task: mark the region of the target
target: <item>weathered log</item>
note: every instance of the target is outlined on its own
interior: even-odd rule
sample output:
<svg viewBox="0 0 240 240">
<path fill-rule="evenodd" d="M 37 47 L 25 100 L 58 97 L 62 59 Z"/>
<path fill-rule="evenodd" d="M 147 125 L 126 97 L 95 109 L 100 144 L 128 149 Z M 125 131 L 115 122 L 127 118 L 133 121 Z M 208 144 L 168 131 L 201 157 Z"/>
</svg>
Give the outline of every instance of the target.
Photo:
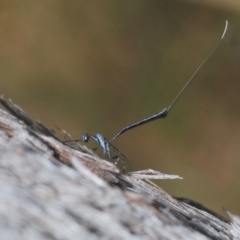
<svg viewBox="0 0 240 240">
<path fill-rule="evenodd" d="M 225 239 L 240 239 L 240 218 L 227 212 L 233 221 L 228 221 L 198 204 L 184 199 L 178 200 L 172 197 L 160 188 L 133 175 L 124 174 L 113 164 L 100 158 L 94 153 L 81 145 L 75 146 L 67 146 L 46 127 L 42 124 L 34 121 L 20 108 L 1 96 L 1 103 L 7 108 L 10 114 L 0 108 L 0 217 L 1 239 L 119 239 Z"/>
</svg>

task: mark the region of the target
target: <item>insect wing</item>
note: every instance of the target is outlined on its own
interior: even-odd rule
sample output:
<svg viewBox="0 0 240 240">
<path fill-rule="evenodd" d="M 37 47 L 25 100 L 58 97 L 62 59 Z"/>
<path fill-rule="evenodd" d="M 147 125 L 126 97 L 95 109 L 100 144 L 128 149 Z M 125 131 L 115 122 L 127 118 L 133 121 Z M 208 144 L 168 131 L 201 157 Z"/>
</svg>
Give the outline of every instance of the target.
<svg viewBox="0 0 240 240">
<path fill-rule="evenodd" d="M 132 168 L 132 164 L 131 163 L 124 154 L 117 149 L 112 143 L 108 141 L 109 147 L 110 145 L 113 150 L 121 160 L 129 164 L 130 168 Z"/>
</svg>

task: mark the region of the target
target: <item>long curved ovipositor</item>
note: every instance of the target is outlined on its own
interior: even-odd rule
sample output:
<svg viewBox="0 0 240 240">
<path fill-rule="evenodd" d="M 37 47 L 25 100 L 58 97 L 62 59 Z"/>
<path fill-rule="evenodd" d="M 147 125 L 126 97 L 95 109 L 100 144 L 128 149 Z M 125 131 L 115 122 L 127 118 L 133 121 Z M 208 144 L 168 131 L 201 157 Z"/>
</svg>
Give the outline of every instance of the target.
<svg viewBox="0 0 240 240">
<path fill-rule="evenodd" d="M 211 56 L 215 51 L 223 39 L 224 39 L 227 41 L 230 39 L 233 32 L 233 28 L 230 24 L 230 27 L 229 24 L 227 20 L 226 21 L 223 33 L 220 40 L 214 48 L 207 56 L 195 71 L 190 78 L 176 96 L 170 104 L 169 106 L 163 109 L 157 113 L 127 126 L 123 128 L 112 138 L 110 142 L 111 142 L 119 136 L 125 132 L 129 130 L 137 127 L 150 122 L 157 119 L 166 117 L 168 114 L 168 113 L 173 106 L 189 85 L 198 72 L 201 68 Z"/>
</svg>

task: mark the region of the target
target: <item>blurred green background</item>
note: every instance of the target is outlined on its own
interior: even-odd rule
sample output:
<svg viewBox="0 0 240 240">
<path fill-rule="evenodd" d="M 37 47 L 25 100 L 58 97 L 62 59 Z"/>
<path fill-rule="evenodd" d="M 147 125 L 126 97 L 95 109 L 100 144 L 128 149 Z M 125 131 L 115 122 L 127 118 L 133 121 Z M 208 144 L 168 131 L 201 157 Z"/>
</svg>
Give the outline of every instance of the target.
<svg viewBox="0 0 240 240">
<path fill-rule="evenodd" d="M 165 173 L 181 175 L 184 180 L 166 181 L 156 181 L 159 185 L 172 195 L 195 200 L 222 214 L 222 206 L 240 215 L 240 44 L 240 0 L 205 1 L 141 0 L 115 1 L 111 0 L 87 1 L 42 0 L 30 1 L 0 1 L 0 85 L 1 93 L 10 98 L 30 114 L 34 119 L 38 119 L 52 129 L 55 124 L 71 133 L 76 139 L 86 132 L 93 134 L 99 132 L 110 139 L 124 126 L 151 115 L 168 106 L 181 88 L 219 40 L 227 18 L 235 28 L 235 34 L 230 45 L 222 43 L 213 56 L 201 70 L 184 94 L 174 106 L 166 119 L 158 120 L 125 133 L 113 142 L 132 162 L 135 170 L 139 170 L 151 168 Z"/>
</svg>

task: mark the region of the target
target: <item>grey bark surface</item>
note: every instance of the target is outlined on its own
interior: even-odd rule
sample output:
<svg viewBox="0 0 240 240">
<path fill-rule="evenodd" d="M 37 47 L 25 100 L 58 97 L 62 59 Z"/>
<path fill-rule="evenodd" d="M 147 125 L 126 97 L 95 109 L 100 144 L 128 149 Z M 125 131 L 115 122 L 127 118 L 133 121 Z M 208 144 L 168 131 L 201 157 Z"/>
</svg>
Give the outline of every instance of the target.
<svg viewBox="0 0 240 240">
<path fill-rule="evenodd" d="M 163 190 L 158 187 L 120 172 L 114 164 L 101 159 L 93 152 L 82 146 L 72 147 L 64 144 L 47 128 L 43 124 L 33 121 L 22 109 L 2 97 L 0 100 L 10 113 L 0 109 L 0 239 L 12 240 L 17 239 L 194 239 L 198 240 L 211 239 L 240 239 L 240 218 L 228 212 L 231 222 L 225 220 L 197 204 L 190 201 L 174 199 Z"/>
</svg>

